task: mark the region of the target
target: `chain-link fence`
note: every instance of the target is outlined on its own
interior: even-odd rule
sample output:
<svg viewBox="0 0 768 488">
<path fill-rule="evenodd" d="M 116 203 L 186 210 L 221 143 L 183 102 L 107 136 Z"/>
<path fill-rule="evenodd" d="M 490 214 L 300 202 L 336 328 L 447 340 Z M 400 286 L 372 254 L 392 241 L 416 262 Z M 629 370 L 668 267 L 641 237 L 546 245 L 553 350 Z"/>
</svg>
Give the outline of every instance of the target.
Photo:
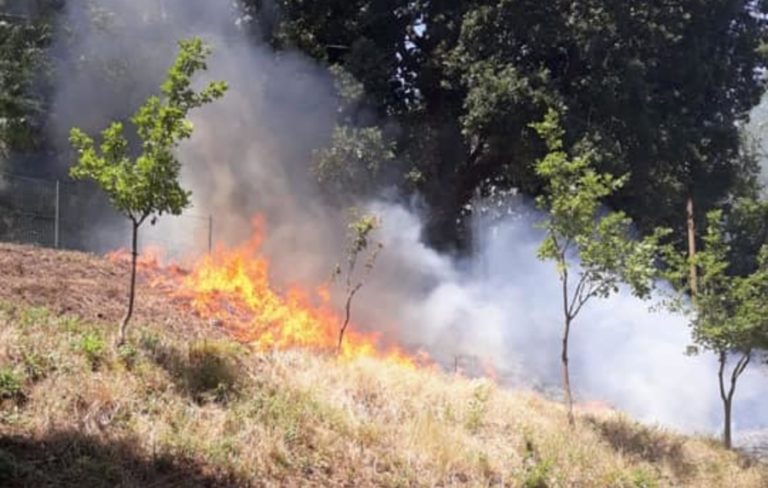
<svg viewBox="0 0 768 488">
<path fill-rule="evenodd" d="M 126 247 L 130 241 L 130 223 L 125 217 L 115 212 L 102 192 L 91 184 L 48 180 L 5 174 L 0 176 L 0 240 L 48 247 L 103 252 Z M 154 226 L 151 222 L 144 223 L 140 231 L 140 245 L 145 249 L 150 246 L 162 248 L 170 257 L 196 255 L 209 251 L 213 241 L 213 217 L 190 214 L 178 216 L 162 216 Z"/>
</svg>

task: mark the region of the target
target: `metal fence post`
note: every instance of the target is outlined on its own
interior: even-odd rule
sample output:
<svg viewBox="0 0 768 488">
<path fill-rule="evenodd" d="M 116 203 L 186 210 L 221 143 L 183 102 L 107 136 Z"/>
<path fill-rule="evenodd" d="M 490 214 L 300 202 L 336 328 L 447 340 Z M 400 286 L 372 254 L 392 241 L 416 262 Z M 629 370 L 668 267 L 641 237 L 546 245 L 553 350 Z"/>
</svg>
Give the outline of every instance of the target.
<svg viewBox="0 0 768 488">
<path fill-rule="evenodd" d="M 60 181 L 56 179 L 55 190 L 55 211 L 54 234 L 54 247 L 58 249 L 60 245 Z"/>
<path fill-rule="evenodd" d="M 213 239 L 213 219 L 212 215 L 209 215 L 208 230 L 208 252 L 210 255 L 212 251 Z"/>
</svg>

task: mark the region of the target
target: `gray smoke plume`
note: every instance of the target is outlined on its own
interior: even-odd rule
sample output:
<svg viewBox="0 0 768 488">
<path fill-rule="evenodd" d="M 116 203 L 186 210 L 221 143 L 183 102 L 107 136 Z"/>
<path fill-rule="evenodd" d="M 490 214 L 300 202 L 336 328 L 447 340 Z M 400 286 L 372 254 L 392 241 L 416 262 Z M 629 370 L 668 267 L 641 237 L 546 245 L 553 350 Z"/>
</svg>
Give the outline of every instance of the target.
<svg viewBox="0 0 768 488">
<path fill-rule="evenodd" d="M 213 216 L 215 241 L 235 244 L 250 234 L 253 215 L 264 215 L 267 229 L 264 251 L 273 263 L 272 272 L 278 283 L 300 282 L 310 286 L 325 281 L 336 262 L 343 258 L 344 215 L 322 202 L 309 171 L 312 150 L 327 143 L 336 117 L 337 99 L 329 72 L 298 53 L 277 53 L 254 45 L 239 26 L 248 21 L 227 0 L 108 0 L 72 3 L 55 50 L 60 63 L 54 132 L 67 153 L 66 134 L 73 124 L 91 131 L 102 128 L 110 119 L 127 117 L 158 85 L 174 53 L 177 39 L 193 35 L 201 36 L 215 48 L 204 79 L 225 79 L 231 87 L 225 98 L 194 113 L 195 136 L 181 147 L 185 184 L 193 191 L 194 208 L 180 218 L 163 217 L 158 225 L 144 231 L 143 242 L 201 252 L 206 246 L 209 214 Z M 355 326 L 384 331 L 384 336 L 409 347 L 424 347 L 434 359 L 448 366 L 476 362 L 491 364 L 509 386 L 554 389 L 559 385 L 559 339 L 561 330 L 557 276 L 553 267 L 536 259 L 535 251 L 541 236 L 532 223 L 542 217 L 521 207 L 502 219 L 475 218 L 478 246 L 471 257 L 459 260 L 432 250 L 422 242 L 418 203 L 368 202 L 366 207 L 381 216 L 384 224 L 379 235 L 386 246 L 368 284 L 361 292 L 353 313 Z M 643 419 L 690 430 L 714 432 L 719 426 L 720 404 L 716 389 L 715 362 L 709 355 L 692 358 L 683 355 L 691 337 L 681 316 L 648 312 L 648 305 L 623 292 L 610 300 L 596 301 L 580 315 L 573 331 L 573 381 L 578 400 L 599 399 Z M 767 397 L 765 374 L 755 366 L 744 376 L 737 394 L 735 418 L 738 428 L 765 426 L 768 416 L 761 407 Z M 112 216 L 93 225 L 93 249 L 124 246 L 129 236 L 123 222 Z"/>
<path fill-rule="evenodd" d="M 761 172 L 759 176 L 761 185 L 768 189 L 768 98 L 764 97 L 759 105 L 754 108 L 750 115 L 750 120 L 746 127 L 746 133 L 748 140 L 752 142 L 754 149 L 757 153 L 758 161 Z"/>
<path fill-rule="evenodd" d="M 518 214 L 492 221 L 478 219 L 480 249 L 468 262 L 458 263 L 418 244 L 420 221 L 403 207 L 378 205 L 378 212 L 384 216 L 387 254 L 394 253 L 402 268 L 419 270 L 432 278 L 433 285 L 419 293 L 416 289 L 399 290 L 399 297 L 410 296 L 399 305 L 400 323 L 409 325 L 402 333 L 416 342 L 422 343 L 442 361 L 449 364 L 451 356 L 478 356 L 490 359 L 497 368 L 502 379 L 506 376 L 513 385 L 557 388 L 560 380 L 559 346 L 562 329 L 559 283 L 554 265 L 536 260 L 536 249 L 543 235 L 534 225 L 542 216 L 523 207 Z M 691 431 L 714 432 L 720 427 L 721 409 L 717 387 L 717 364 L 713 355 L 685 356 L 691 337 L 682 316 L 665 312 L 649 312 L 651 303 L 634 298 L 626 289 L 611 299 L 591 301 L 574 324 L 571 346 L 572 379 L 578 401 L 603 401 L 638 418 Z M 736 428 L 749 429 L 766 426 L 768 415 L 762 407 L 768 395 L 764 366 L 757 365 L 743 375 L 737 393 L 734 418 Z"/>
</svg>

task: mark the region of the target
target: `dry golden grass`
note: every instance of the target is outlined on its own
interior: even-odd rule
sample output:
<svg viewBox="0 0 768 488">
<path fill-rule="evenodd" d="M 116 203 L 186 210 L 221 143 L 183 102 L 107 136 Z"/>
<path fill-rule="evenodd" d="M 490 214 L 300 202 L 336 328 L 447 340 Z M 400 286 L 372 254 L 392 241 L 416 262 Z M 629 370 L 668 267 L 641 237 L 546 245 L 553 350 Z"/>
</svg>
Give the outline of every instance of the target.
<svg viewBox="0 0 768 488">
<path fill-rule="evenodd" d="M 0 486 L 515 486 L 540 487 L 767 486 L 766 469 L 717 446 L 715 441 L 681 436 L 642 426 L 616 414 L 581 415 L 574 431 L 568 428 L 563 409 L 533 393 L 505 391 L 488 380 L 470 380 L 430 370 L 413 371 L 374 360 L 347 363 L 299 352 L 256 354 L 223 339 L 189 339 L 178 331 L 144 325 L 134 330 L 132 347 L 112 352 L 103 327 L 89 324 L 76 317 L 51 314 L 46 309 L 5 304 L 0 311 Z"/>
</svg>

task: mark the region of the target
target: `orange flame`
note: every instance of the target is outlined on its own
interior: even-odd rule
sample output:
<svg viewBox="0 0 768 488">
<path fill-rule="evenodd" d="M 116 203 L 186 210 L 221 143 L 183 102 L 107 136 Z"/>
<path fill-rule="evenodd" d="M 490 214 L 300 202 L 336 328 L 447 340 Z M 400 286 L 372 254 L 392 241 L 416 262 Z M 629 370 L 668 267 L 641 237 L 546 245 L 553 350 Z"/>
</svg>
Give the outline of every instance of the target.
<svg viewBox="0 0 768 488">
<path fill-rule="evenodd" d="M 151 285 L 168 291 L 175 298 L 189 304 L 198 315 L 227 329 L 238 340 L 251 344 L 259 350 L 280 350 L 299 348 L 322 352 L 336 352 L 341 319 L 331 306 L 331 294 L 327 286 L 321 286 L 311 293 L 298 286 L 291 286 L 281 294 L 276 291 L 270 282 L 269 262 L 260 252 L 264 231 L 263 219 L 255 218 L 254 231 L 250 239 L 242 245 L 232 248 L 217 246 L 212 254 L 193 261 L 190 272 L 182 272 L 179 266 L 161 268 L 163 253 L 156 250 L 142 254 L 138 264 L 142 271 L 151 275 Z M 430 362 L 424 353 L 410 354 L 395 345 L 386 346 L 379 333 L 359 332 L 355 324 L 350 324 L 338 356 L 344 360 L 366 357 L 382 358 L 410 368 Z M 114 260 L 130 259 L 130 253 L 118 252 L 108 256 Z"/>
</svg>

